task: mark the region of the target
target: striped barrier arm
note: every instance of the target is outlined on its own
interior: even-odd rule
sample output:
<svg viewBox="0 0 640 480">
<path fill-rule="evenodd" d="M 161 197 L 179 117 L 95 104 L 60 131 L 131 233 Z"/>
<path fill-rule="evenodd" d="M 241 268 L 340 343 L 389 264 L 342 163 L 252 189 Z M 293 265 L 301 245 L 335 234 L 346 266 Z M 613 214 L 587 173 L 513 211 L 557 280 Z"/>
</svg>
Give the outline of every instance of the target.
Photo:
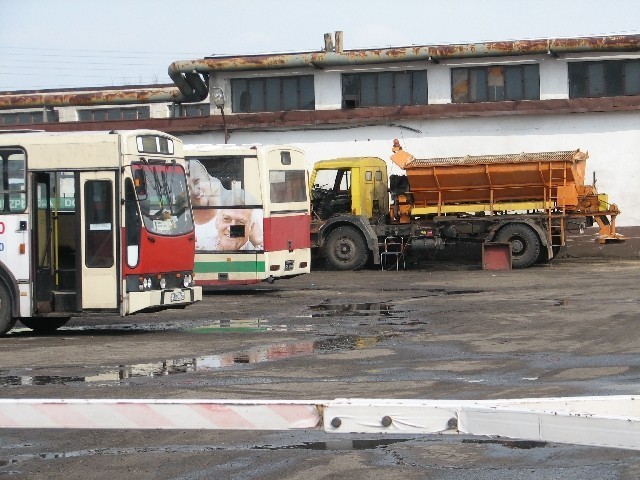
<svg viewBox="0 0 640 480">
<path fill-rule="evenodd" d="M 174 399 L 151 400 L 137 399 L 0 399 L 0 428 L 154 429 L 273 430 L 323 430 L 330 433 L 365 433 L 412 434 L 457 433 L 640 450 L 640 402 L 635 396 L 602 396 L 598 397 L 569 397 L 466 401 L 458 400 L 339 399 L 333 400 L 196 400 Z"/>
</svg>

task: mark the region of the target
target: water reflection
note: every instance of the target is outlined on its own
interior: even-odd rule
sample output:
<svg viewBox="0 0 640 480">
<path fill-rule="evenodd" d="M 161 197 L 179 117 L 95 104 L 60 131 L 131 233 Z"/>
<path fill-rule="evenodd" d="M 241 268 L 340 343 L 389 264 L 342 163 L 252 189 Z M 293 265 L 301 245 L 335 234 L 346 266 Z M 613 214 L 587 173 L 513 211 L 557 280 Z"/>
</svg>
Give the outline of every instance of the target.
<svg viewBox="0 0 640 480">
<path fill-rule="evenodd" d="M 327 317 L 336 315 L 347 316 L 369 316 L 373 315 L 392 316 L 391 310 L 394 305 L 387 303 L 381 303 L 370 303 L 326 304 L 322 304 L 310 306 L 309 309 L 313 312 L 311 316 L 314 317 Z"/>
<path fill-rule="evenodd" d="M 294 343 L 284 343 L 255 347 L 241 351 L 190 358 L 179 358 L 163 360 L 159 362 L 128 365 L 123 365 L 109 369 L 94 375 L 84 376 L 64 376 L 42 375 L 19 376 L 15 375 L 0 376 L 0 386 L 68 384 L 82 382 L 96 383 L 117 381 L 130 378 L 141 377 L 158 377 L 181 373 L 185 373 L 220 369 L 242 364 L 251 364 L 274 361 L 295 357 L 331 351 L 370 348 L 380 341 L 380 337 L 365 337 L 346 335 L 311 341 L 306 341 Z"/>
</svg>

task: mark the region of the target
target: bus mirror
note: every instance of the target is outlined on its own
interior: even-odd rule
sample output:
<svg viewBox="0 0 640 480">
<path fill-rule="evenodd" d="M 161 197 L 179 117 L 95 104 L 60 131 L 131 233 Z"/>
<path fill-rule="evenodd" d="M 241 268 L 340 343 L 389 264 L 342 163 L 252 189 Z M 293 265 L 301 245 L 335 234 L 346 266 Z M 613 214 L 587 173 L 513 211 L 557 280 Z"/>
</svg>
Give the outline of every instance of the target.
<svg viewBox="0 0 640 480">
<path fill-rule="evenodd" d="M 136 193 L 139 199 L 146 197 L 147 193 L 146 192 L 146 176 L 144 170 L 140 169 L 133 170 L 133 179 Z"/>
</svg>

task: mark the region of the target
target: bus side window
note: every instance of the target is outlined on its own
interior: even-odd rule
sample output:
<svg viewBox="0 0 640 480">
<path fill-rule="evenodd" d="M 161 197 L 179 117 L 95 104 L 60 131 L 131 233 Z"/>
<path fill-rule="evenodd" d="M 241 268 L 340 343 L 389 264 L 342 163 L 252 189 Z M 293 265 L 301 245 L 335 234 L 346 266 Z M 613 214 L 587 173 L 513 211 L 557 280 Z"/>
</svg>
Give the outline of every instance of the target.
<svg viewBox="0 0 640 480">
<path fill-rule="evenodd" d="M 113 213 L 112 205 L 113 199 L 113 190 L 111 182 L 102 180 L 92 180 L 85 183 L 84 192 L 86 204 L 85 209 L 85 233 L 86 237 L 85 256 L 86 267 L 101 268 L 110 268 L 114 263 L 113 246 L 114 236 Z"/>
<path fill-rule="evenodd" d="M 139 259 L 139 252 L 141 225 L 141 219 L 138 211 L 136 197 L 132 180 L 128 178 L 125 182 L 125 231 L 126 253 L 126 262 L 128 266 L 132 268 L 138 265 Z"/>
</svg>

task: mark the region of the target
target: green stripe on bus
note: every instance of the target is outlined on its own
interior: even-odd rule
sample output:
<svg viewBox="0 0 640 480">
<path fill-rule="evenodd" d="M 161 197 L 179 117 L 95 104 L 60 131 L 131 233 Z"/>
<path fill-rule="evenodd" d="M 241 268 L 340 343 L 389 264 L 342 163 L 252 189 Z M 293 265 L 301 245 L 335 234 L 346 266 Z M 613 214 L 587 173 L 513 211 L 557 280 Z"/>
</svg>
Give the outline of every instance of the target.
<svg viewBox="0 0 640 480">
<path fill-rule="evenodd" d="M 233 261 L 229 262 L 225 261 L 219 262 L 196 262 L 194 267 L 195 273 L 227 273 L 231 272 L 240 273 L 244 272 L 247 273 L 263 272 L 265 269 L 265 261 Z"/>
</svg>

